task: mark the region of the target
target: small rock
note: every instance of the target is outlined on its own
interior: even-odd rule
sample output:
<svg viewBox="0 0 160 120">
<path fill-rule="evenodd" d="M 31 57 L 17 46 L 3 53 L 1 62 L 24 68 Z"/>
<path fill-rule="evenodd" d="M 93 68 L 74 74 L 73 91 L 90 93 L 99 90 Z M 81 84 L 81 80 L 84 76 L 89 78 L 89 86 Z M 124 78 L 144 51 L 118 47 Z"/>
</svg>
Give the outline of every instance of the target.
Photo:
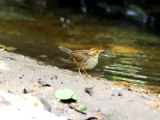
<svg viewBox="0 0 160 120">
<path fill-rule="evenodd" d="M 42 98 L 40 100 L 43 104 L 44 105 L 44 109 L 50 112 L 51 112 L 51 106 L 46 99 Z"/>
<path fill-rule="evenodd" d="M 51 77 L 51 80 L 56 79 L 57 79 L 57 75 L 53 75 L 55 76 Z"/>
<path fill-rule="evenodd" d="M 90 117 L 90 118 L 85 119 L 87 120 L 98 120 L 98 118 L 94 117 Z"/>
<path fill-rule="evenodd" d="M 50 87 L 51 85 L 47 83 L 46 84 L 43 80 L 42 82 L 40 78 L 38 81 L 38 83 L 43 87 Z"/>
<path fill-rule="evenodd" d="M 120 92 L 119 91 L 118 96 L 122 96 L 122 93 Z"/>
<path fill-rule="evenodd" d="M 130 88 L 128 88 L 128 91 L 134 91 Z"/>
<path fill-rule="evenodd" d="M 93 87 L 90 88 L 86 87 L 85 88 L 85 92 L 89 94 L 91 97 L 93 94 Z"/>
<path fill-rule="evenodd" d="M 115 96 L 115 94 L 111 94 L 111 96 Z"/>
<path fill-rule="evenodd" d="M 25 88 L 23 90 L 24 95 L 25 94 L 30 93 L 35 91 L 33 89 Z"/>
</svg>

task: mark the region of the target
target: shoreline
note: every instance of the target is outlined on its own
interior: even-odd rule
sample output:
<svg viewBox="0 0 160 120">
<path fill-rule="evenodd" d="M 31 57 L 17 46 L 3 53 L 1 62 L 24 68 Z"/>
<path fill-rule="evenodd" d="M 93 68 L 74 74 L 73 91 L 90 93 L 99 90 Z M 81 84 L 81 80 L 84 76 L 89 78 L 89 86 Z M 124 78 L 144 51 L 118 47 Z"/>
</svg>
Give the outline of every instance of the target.
<svg viewBox="0 0 160 120">
<path fill-rule="evenodd" d="M 143 91 L 142 89 L 130 86 L 129 89 L 123 83 L 122 85 L 117 83 L 117 85 L 113 82 L 106 80 L 102 78 L 90 77 L 91 78 L 84 77 L 80 77 L 77 73 L 55 67 L 48 65 L 43 62 L 35 60 L 26 56 L 14 53 L 10 53 L 5 51 L 0 51 L 0 73 L 1 71 L 0 78 L 1 78 L 0 82 L 0 86 L 1 90 L 15 94 L 21 96 L 32 93 L 36 93 L 35 97 L 36 97 L 43 103 L 44 107 L 46 107 L 49 112 L 54 114 L 58 116 L 65 116 L 70 119 L 75 120 L 84 120 L 91 117 L 96 117 L 100 116 L 107 120 L 121 120 L 119 119 L 128 120 L 136 119 L 139 120 L 159 120 L 160 116 L 160 100 L 159 96 L 156 96 L 146 92 L 145 90 Z M 58 102 L 54 95 L 54 91 L 57 89 L 62 89 L 67 88 L 74 90 L 77 95 L 77 103 L 83 103 L 87 104 L 87 110 L 85 115 L 74 110 L 69 107 L 67 103 Z M 93 95 L 89 95 L 85 90 L 87 88 L 92 88 Z M 35 83 L 37 83 L 42 87 L 35 88 Z M 42 97 L 45 102 L 41 101 Z M 102 115 L 97 115 L 98 112 Z"/>
</svg>

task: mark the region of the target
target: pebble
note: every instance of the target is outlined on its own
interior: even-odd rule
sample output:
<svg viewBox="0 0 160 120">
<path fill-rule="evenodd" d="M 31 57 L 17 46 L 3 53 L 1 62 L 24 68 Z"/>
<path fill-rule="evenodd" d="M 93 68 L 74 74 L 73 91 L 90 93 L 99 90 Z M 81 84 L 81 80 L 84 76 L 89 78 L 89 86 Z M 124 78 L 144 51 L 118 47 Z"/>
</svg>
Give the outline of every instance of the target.
<svg viewBox="0 0 160 120">
<path fill-rule="evenodd" d="M 115 94 L 111 94 L 111 96 L 115 96 Z"/>
<path fill-rule="evenodd" d="M 119 91 L 118 96 L 123 96 L 121 92 L 120 93 Z"/>
<path fill-rule="evenodd" d="M 93 87 L 90 88 L 86 87 L 85 88 L 85 92 L 89 94 L 91 97 L 93 94 Z"/>
</svg>

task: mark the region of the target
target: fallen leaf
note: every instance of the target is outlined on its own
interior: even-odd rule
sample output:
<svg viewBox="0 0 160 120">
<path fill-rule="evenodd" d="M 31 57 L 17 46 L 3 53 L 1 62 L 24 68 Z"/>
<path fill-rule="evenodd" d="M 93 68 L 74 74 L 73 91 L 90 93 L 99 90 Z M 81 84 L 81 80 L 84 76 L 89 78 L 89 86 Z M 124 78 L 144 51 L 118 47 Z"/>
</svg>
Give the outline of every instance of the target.
<svg viewBox="0 0 160 120">
<path fill-rule="evenodd" d="M 96 116 L 98 119 L 99 120 L 106 120 L 104 114 L 102 112 L 98 112 L 97 111 Z"/>
<path fill-rule="evenodd" d="M 85 111 L 87 109 L 87 105 L 85 104 L 81 104 L 83 103 L 79 104 L 78 103 L 78 107 L 77 110 L 81 111 Z"/>
<path fill-rule="evenodd" d="M 42 86 L 37 82 L 35 82 L 34 85 L 34 89 L 36 90 L 40 88 Z"/>
<path fill-rule="evenodd" d="M 69 104 L 69 107 L 73 109 L 78 112 L 82 113 L 83 114 L 87 114 L 84 112 L 87 108 L 87 105 L 82 103 L 78 104 L 76 103 L 73 103 Z"/>
<path fill-rule="evenodd" d="M 77 100 L 77 95 L 75 93 L 72 97 L 73 100 Z"/>
<path fill-rule="evenodd" d="M 120 81 L 114 81 L 115 85 L 119 86 L 123 86 L 128 89 L 131 87 L 131 84 L 126 82 Z"/>
<path fill-rule="evenodd" d="M 153 102 L 152 104 L 151 102 L 151 107 L 156 108 L 160 108 L 160 102 Z"/>
<path fill-rule="evenodd" d="M 57 99 L 64 100 L 69 100 L 70 99 L 77 100 L 77 96 L 76 96 L 75 92 L 70 89 L 66 88 L 65 88 L 61 90 L 56 90 L 55 92 L 55 96 Z"/>
</svg>

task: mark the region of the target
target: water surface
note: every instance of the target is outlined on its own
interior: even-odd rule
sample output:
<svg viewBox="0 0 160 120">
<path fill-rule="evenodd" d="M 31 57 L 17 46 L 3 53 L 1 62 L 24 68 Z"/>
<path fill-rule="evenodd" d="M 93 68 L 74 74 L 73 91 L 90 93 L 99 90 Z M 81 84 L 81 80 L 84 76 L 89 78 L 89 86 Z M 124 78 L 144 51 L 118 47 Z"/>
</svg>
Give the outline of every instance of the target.
<svg viewBox="0 0 160 120">
<path fill-rule="evenodd" d="M 20 21 L 15 20 L 9 21 L 1 20 L 0 25 L 0 44 L 17 48 L 16 52 L 36 58 L 47 62 L 52 65 L 71 70 L 76 71 L 75 65 L 66 59 L 70 59 L 69 56 L 58 49 L 58 45 L 63 45 L 72 49 L 88 49 L 92 47 L 97 47 L 101 48 L 105 50 L 101 55 L 99 59 L 99 63 L 95 69 L 88 72 L 94 76 L 99 76 L 104 77 L 110 80 L 120 80 L 129 82 L 134 83 L 138 85 L 146 86 L 160 94 L 160 37 L 151 33 L 145 31 L 142 27 L 139 28 L 126 22 L 120 22 L 103 19 L 99 19 L 89 16 L 73 15 L 69 17 L 69 23 L 60 23 L 60 17 L 46 18 L 36 19 L 32 21 Z"/>
</svg>

